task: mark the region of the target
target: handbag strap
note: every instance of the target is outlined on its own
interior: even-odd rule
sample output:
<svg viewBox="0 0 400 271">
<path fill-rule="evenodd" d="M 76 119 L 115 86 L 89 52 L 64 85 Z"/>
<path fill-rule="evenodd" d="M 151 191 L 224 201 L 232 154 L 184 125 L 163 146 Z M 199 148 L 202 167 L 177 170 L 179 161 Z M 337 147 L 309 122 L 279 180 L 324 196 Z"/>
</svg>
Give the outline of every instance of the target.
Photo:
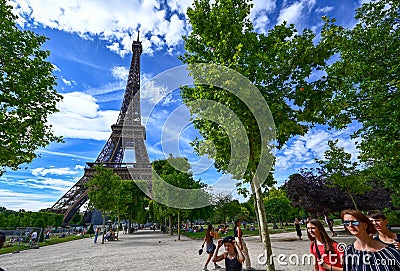
<svg viewBox="0 0 400 271">
<path fill-rule="evenodd" d="M 319 259 L 321 259 L 321 255 L 319 249 L 318 250 L 318 245 L 316 244 L 316 240 L 314 240 L 313 244 L 315 247 L 316 252 L 318 260 Z"/>
</svg>

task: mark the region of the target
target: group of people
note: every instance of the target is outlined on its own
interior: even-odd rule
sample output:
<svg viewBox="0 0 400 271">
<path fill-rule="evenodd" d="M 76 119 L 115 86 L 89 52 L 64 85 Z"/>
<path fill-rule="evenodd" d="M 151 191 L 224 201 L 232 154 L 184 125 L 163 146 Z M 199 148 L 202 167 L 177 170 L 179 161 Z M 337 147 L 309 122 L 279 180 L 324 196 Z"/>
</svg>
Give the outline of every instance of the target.
<svg viewBox="0 0 400 271">
<path fill-rule="evenodd" d="M 367 216 L 357 210 L 348 209 L 341 212 L 342 223 L 347 231 L 355 237 L 355 242 L 351 245 L 345 247 L 332 239 L 326 232 L 322 223 L 317 219 L 312 219 L 307 222 L 307 234 L 310 241 L 310 253 L 314 255 L 315 259 L 314 271 L 322 271 L 326 270 L 337 271 L 376 271 L 380 270 L 391 271 L 400 271 L 400 234 L 396 234 L 390 231 L 387 227 L 388 222 L 385 216 L 381 213 L 372 213 Z"/>
<path fill-rule="evenodd" d="M 243 240 L 243 236 L 241 228 L 241 220 L 236 220 L 234 228 L 234 236 L 226 236 L 225 238 L 217 240 L 217 245 L 214 244 L 214 239 L 219 238 L 218 231 L 214 230 L 211 224 L 208 225 L 200 253 L 201 254 L 205 244 L 206 246 L 206 252 L 208 255 L 203 271 L 208 271 L 208 265 L 211 260 L 214 264 L 215 269 L 222 268 L 216 263 L 224 260 L 225 264 L 225 271 L 241 271 L 244 262 L 246 266 L 246 270 L 252 270 L 251 265 L 250 259 L 247 247 L 245 241 Z M 224 245 L 224 251 L 219 255 L 219 249 Z"/>
</svg>

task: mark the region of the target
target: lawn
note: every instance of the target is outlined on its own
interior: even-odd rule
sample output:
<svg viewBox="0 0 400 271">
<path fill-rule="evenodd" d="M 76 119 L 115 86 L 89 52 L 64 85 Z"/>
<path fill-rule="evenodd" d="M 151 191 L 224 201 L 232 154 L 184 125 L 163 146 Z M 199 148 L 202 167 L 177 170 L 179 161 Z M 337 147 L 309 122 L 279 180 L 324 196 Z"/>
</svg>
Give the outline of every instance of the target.
<svg viewBox="0 0 400 271">
<path fill-rule="evenodd" d="M 48 239 L 44 242 L 37 242 L 37 243 L 40 247 L 61 243 L 76 240 L 89 237 L 89 235 L 85 235 L 83 238 L 81 235 L 66 235 L 68 236 L 62 238 L 58 237 L 53 237 L 49 239 Z M 18 249 L 18 242 L 14 242 L 16 243 L 8 244 L 10 243 L 5 243 L 2 249 L 0 249 L 0 254 L 15 253 L 15 252 L 30 249 L 34 249 L 28 244 L 30 243 L 21 242 Z"/>
</svg>

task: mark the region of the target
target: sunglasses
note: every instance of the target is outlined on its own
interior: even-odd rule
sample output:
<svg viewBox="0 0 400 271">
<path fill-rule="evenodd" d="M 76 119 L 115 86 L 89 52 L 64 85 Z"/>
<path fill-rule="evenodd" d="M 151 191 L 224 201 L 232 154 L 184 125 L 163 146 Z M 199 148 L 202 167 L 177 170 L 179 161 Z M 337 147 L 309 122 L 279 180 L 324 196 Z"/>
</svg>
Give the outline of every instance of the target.
<svg viewBox="0 0 400 271">
<path fill-rule="evenodd" d="M 342 221 L 342 222 L 344 226 L 349 226 L 350 224 L 350 223 L 354 226 L 360 226 L 358 225 L 362 222 L 355 220 L 346 220 Z"/>
</svg>

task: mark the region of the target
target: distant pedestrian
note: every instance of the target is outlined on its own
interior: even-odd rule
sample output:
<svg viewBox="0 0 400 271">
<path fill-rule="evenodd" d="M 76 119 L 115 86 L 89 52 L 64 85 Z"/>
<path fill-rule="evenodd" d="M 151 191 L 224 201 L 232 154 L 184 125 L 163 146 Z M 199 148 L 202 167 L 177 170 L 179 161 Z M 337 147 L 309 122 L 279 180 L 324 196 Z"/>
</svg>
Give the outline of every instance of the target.
<svg viewBox="0 0 400 271">
<path fill-rule="evenodd" d="M 327 270 L 338 271 L 342 271 L 343 248 L 338 247 L 338 243 L 331 239 L 326 232 L 322 224 L 319 220 L 315 219 L 311 219 L 307 225 L 307 234 L 310 241 L 310 253 L 314 255 L 315 259 L 314 271 L 323 271 Z"/>
<path fill-rule="evenodd" d="M 326 223 L 329 228 L 329 229 L 332 234 L 332 236 L 336 236 L 337 234 L 337 232 L 336 234 L 333 227 L 334 223 L 333 219 L 329 218 L 326 214 L 324 214 L 324 218 Z"/>
<path fill-rule="evenodd" d="M 37 233 L 34 229 L 31 233 L 31 244 L 33 247 L 36 243 L 37 239 Z"/>
<path fill-rule="evenodd" d="M 97 228 L 96 229 L 94 237 L 94 243 L 97 243 L 97 240 L 100 232 L 100 228 L 99 227 Z"/>
<path fill-rule="evenodd" d="M 236 241 L 239 246 L 245 257 L 245 265 L 247 270 L 253 270 L 251 266 L 251 263 L 247 246 L 244 240 L 243 239 L 243 235 L 241 227 L 240 229 L 241 223 L 240 219 L 236 220 L 234 230 L 234 236 L 236 240 Z"/>
<path fill-rule="evenodd" d="M 299 222 L 298 218 L 295 218 L 294 224 L 295 226 L 296 233 L 300 241 L 301 239 L 302 241 L 302 236 L 301 227 L 300 220 Z"/>
</svg>

